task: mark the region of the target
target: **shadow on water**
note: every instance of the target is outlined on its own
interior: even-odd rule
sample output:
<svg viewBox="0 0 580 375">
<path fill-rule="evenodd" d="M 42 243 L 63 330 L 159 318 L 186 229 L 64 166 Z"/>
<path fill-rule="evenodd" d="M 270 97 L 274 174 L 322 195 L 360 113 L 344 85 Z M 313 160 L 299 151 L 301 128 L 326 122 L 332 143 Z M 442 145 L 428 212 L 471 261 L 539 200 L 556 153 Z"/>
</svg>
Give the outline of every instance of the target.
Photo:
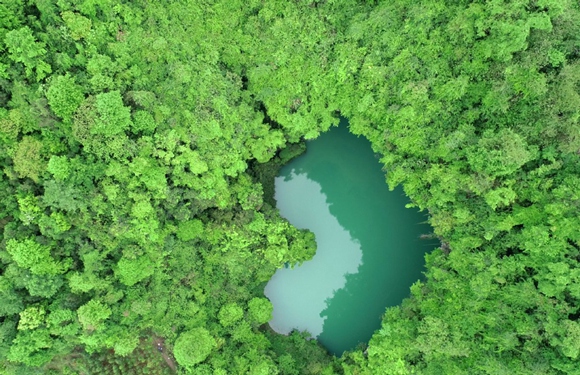
<svg viewBox="0 0 580 375">
<path fill-rule="evenodd" d="M 316 257 L 323 256 L 328 258 L 321 267 L 331 268 L 341 261 L 332 256 L 342 244 L 358 248 L 360 261 L 347 267 L 336 265 L 340 283 L 336 282 L 332 288 L 317 297 L 323 300 L 316 304 L 318 311 L 320 328 L 309 327 L 310 332 L 333 354 L 340 355 L 343 351 L 353 349 L 359 342 L 367 342 L 373 333 L 380 325 L 380 319 L 387 306 L 397 305 L 408 295 L 411 284 L 420 278 L 424 263 L 424 254 L 438 245 L 434 240 L 421 240 L 419 235 L 431 232 L 431 227 L 424 223 L 427 217 L 416 210 L 404 208 L 408 200 L 401 188 L 389 191 L 380 165 L 374 156 L 369 141 L 350 134 L 345 121 L 341 121 L 340 126 L 325 133 L 309 144 L 307 153 L 283 168 L 277 182 L 277 195 L 280 211 L 292 224 L 310 229 L 316 234 L 318 246 Z M 278 195 L 278 188 L 284 183 L 298 184 L 299 180 L 308 180 L 310 184 L 316 184 L 325 202 L 326 208 L 320 207 L 318 211 L 326 210 L 339 223 L 335 226 L 347 234 L 340 235 L 341 243 L 337 243 L 337 235 L 326 234 L 327 228 L 321 229 L 309 210 L 316 204 L 304 195 Z M 293 199 L 291 204 L 280 202 L 285 199 Z M 277 307 L 273 300 L 275 320 Z M 297 323 L 296 328 L 302 329 L 307 328 Z M 307 262 L 300 267 L 310 267 Z M 305 272 L 300 278 L 308 277 Z"/>
</svg>

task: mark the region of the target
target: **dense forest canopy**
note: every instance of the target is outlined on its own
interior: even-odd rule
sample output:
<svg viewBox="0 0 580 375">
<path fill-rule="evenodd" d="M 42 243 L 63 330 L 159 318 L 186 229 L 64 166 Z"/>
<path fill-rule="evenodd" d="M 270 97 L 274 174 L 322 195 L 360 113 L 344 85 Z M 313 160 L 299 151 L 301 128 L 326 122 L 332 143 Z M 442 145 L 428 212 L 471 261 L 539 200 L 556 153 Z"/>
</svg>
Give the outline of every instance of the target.
<svg viewBox="0 0 580 375">
<path fill-rule="evenodd" d="M 580 342 L 580 12 L 577 0 L 458 0 L 322 1 L 218 0 L 213 1 L 5 0 L 0 2 L 0 372 L 4 374 L 292 374 L 579 374 Z M 403 305 L 387 309 L 380 328 L 368 344 L 335 359 L 305 334 L 275 335 L 266 327 L 273 307 L 263 295 L 264 284 L 283 263 L 310 260 L 316 248 L 312 233 L 296 229 L 278 215 L 272 197 L 272 179 L 279 167 L 304 148 L 303 144 L 338 122 L 339 114 L 349 119 L 351 132 L 369 139 L 384 165 L 389 186 L 402 185 L 416 207 L 427 210 L 442 247 L 427 256 L 426 280 L 415 283 Z"/>
</svg>

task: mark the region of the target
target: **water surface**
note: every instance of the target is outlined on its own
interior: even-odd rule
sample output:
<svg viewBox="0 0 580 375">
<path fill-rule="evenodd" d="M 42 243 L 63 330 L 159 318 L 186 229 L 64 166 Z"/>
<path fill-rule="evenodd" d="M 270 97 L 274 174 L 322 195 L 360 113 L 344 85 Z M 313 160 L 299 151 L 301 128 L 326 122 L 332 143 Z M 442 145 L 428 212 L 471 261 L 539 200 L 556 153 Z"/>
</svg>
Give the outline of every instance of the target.
<svg viewBox="0 0 580 375">
<path fill-rule="evenodd" d="M 332 129 L 307 145 L 307 152 L 283 167 L 275 182 L 276 189 L 275 196 L 280 213 L 296 227 L 312 231 L 316 235 L 317 251 L 313 259 L 293 268 L 279 269 L 265 288 L 265 294 L 273 302 L 274 310 L 270 326 L 277 332 L 285 334 L 295 329 L 308 332 L 315 337 L 333 354 L 341 355 L 343 351 L 353 349 L 358 343 L 367 342 L 374 331 L 379 328 L 382 315 L 386 307 L 396 305 L 409 295 L 409 287 L 420 278 L 424 263 L 424 254 L 435 247 L 434 242 L 420 239 L 420 235 L 432 232 L 423 213 L 404 207 L 409 201 L 400 188 L 389 191 L 380 165 L 366 139 L 350 134 L 344 121 L 340 126 Z"/>
</svg>

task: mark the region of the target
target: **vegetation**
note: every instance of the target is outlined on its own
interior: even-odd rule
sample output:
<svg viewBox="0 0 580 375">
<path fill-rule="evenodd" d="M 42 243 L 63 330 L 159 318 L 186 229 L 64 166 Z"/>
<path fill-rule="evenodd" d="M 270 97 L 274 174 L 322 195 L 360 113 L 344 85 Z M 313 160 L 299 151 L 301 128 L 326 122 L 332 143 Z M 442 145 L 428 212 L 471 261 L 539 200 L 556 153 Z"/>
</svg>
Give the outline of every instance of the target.
<svg viewBox="0 0 580 375">
<path fill-rule="evenodd" d="M 184 374 L 579 374 L 580 344 L 580 192 L 580 8 L 572 0 L 476 0 L 308 1 L 214 0 L 210 1 L 12 0 L 0 2 L 0 295 L 0 372 L 6 374 L 71 373 L 166 373 L 174 371 L 150 342 L 160 336 Z M 290 226 L 273 208 L 271 178 L 276 168 L 304 148 L 300 144 L 337 123 L 339 114 L 349 118 L 351 132 L 368 137 L 384 165 L 390 187 L 401 183 L 414 205 L 427 210 L 442 247 L 427 256 L 426 281 L 415 283 L 403 305 L 387 309 L 383 323 L 366 348 L 358 348 L 336 359 L 302 334 L 274 335 L 265 326 L 272 308 L 261 292 L 272 274 L 286 262 L 302 262 L 313 256 L 313 235 Z"/>
</svg>

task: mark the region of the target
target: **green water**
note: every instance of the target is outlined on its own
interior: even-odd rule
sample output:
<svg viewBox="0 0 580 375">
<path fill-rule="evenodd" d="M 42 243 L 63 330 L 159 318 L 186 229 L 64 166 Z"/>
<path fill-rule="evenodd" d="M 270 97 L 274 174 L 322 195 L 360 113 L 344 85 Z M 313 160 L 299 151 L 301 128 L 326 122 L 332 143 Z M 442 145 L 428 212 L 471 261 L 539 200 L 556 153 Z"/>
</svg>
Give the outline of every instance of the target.
<svg viewBox="0 0 580 375">
<path fill-rule="evenodd" d="M 386 307 L 396 305 L 409 295 L 409 287 L 421 277 L 424 265 L 424 254 L 435 247 L 434 242 L 420 239 L 420 235 L 430 233 L 431 227 L 424 223 L 427 217 L 415 209 L 405 209 L 408 199 L 400 188 L 389 192 L 380 164 L 375 157 L 367 140 L 349 133 L 346 122 L 307 144 L 307 152 L 283 167 L 275 182 L 275 196 L 281 215 L 289 220 L 294 226 L 311 230 L 316 235 L 317 251 L 313 259 L 298 267 L 279 269 L 266 286 L 265 293 L 274 305 L 273 318 L 269 325 L 277 332 L 285 334 L 294 329 L 311 332 L 332 354 L 341 355 L 343 351 L 352 349 L 362 342 L 367 342 L 378 327 Z"/>
</svg>

